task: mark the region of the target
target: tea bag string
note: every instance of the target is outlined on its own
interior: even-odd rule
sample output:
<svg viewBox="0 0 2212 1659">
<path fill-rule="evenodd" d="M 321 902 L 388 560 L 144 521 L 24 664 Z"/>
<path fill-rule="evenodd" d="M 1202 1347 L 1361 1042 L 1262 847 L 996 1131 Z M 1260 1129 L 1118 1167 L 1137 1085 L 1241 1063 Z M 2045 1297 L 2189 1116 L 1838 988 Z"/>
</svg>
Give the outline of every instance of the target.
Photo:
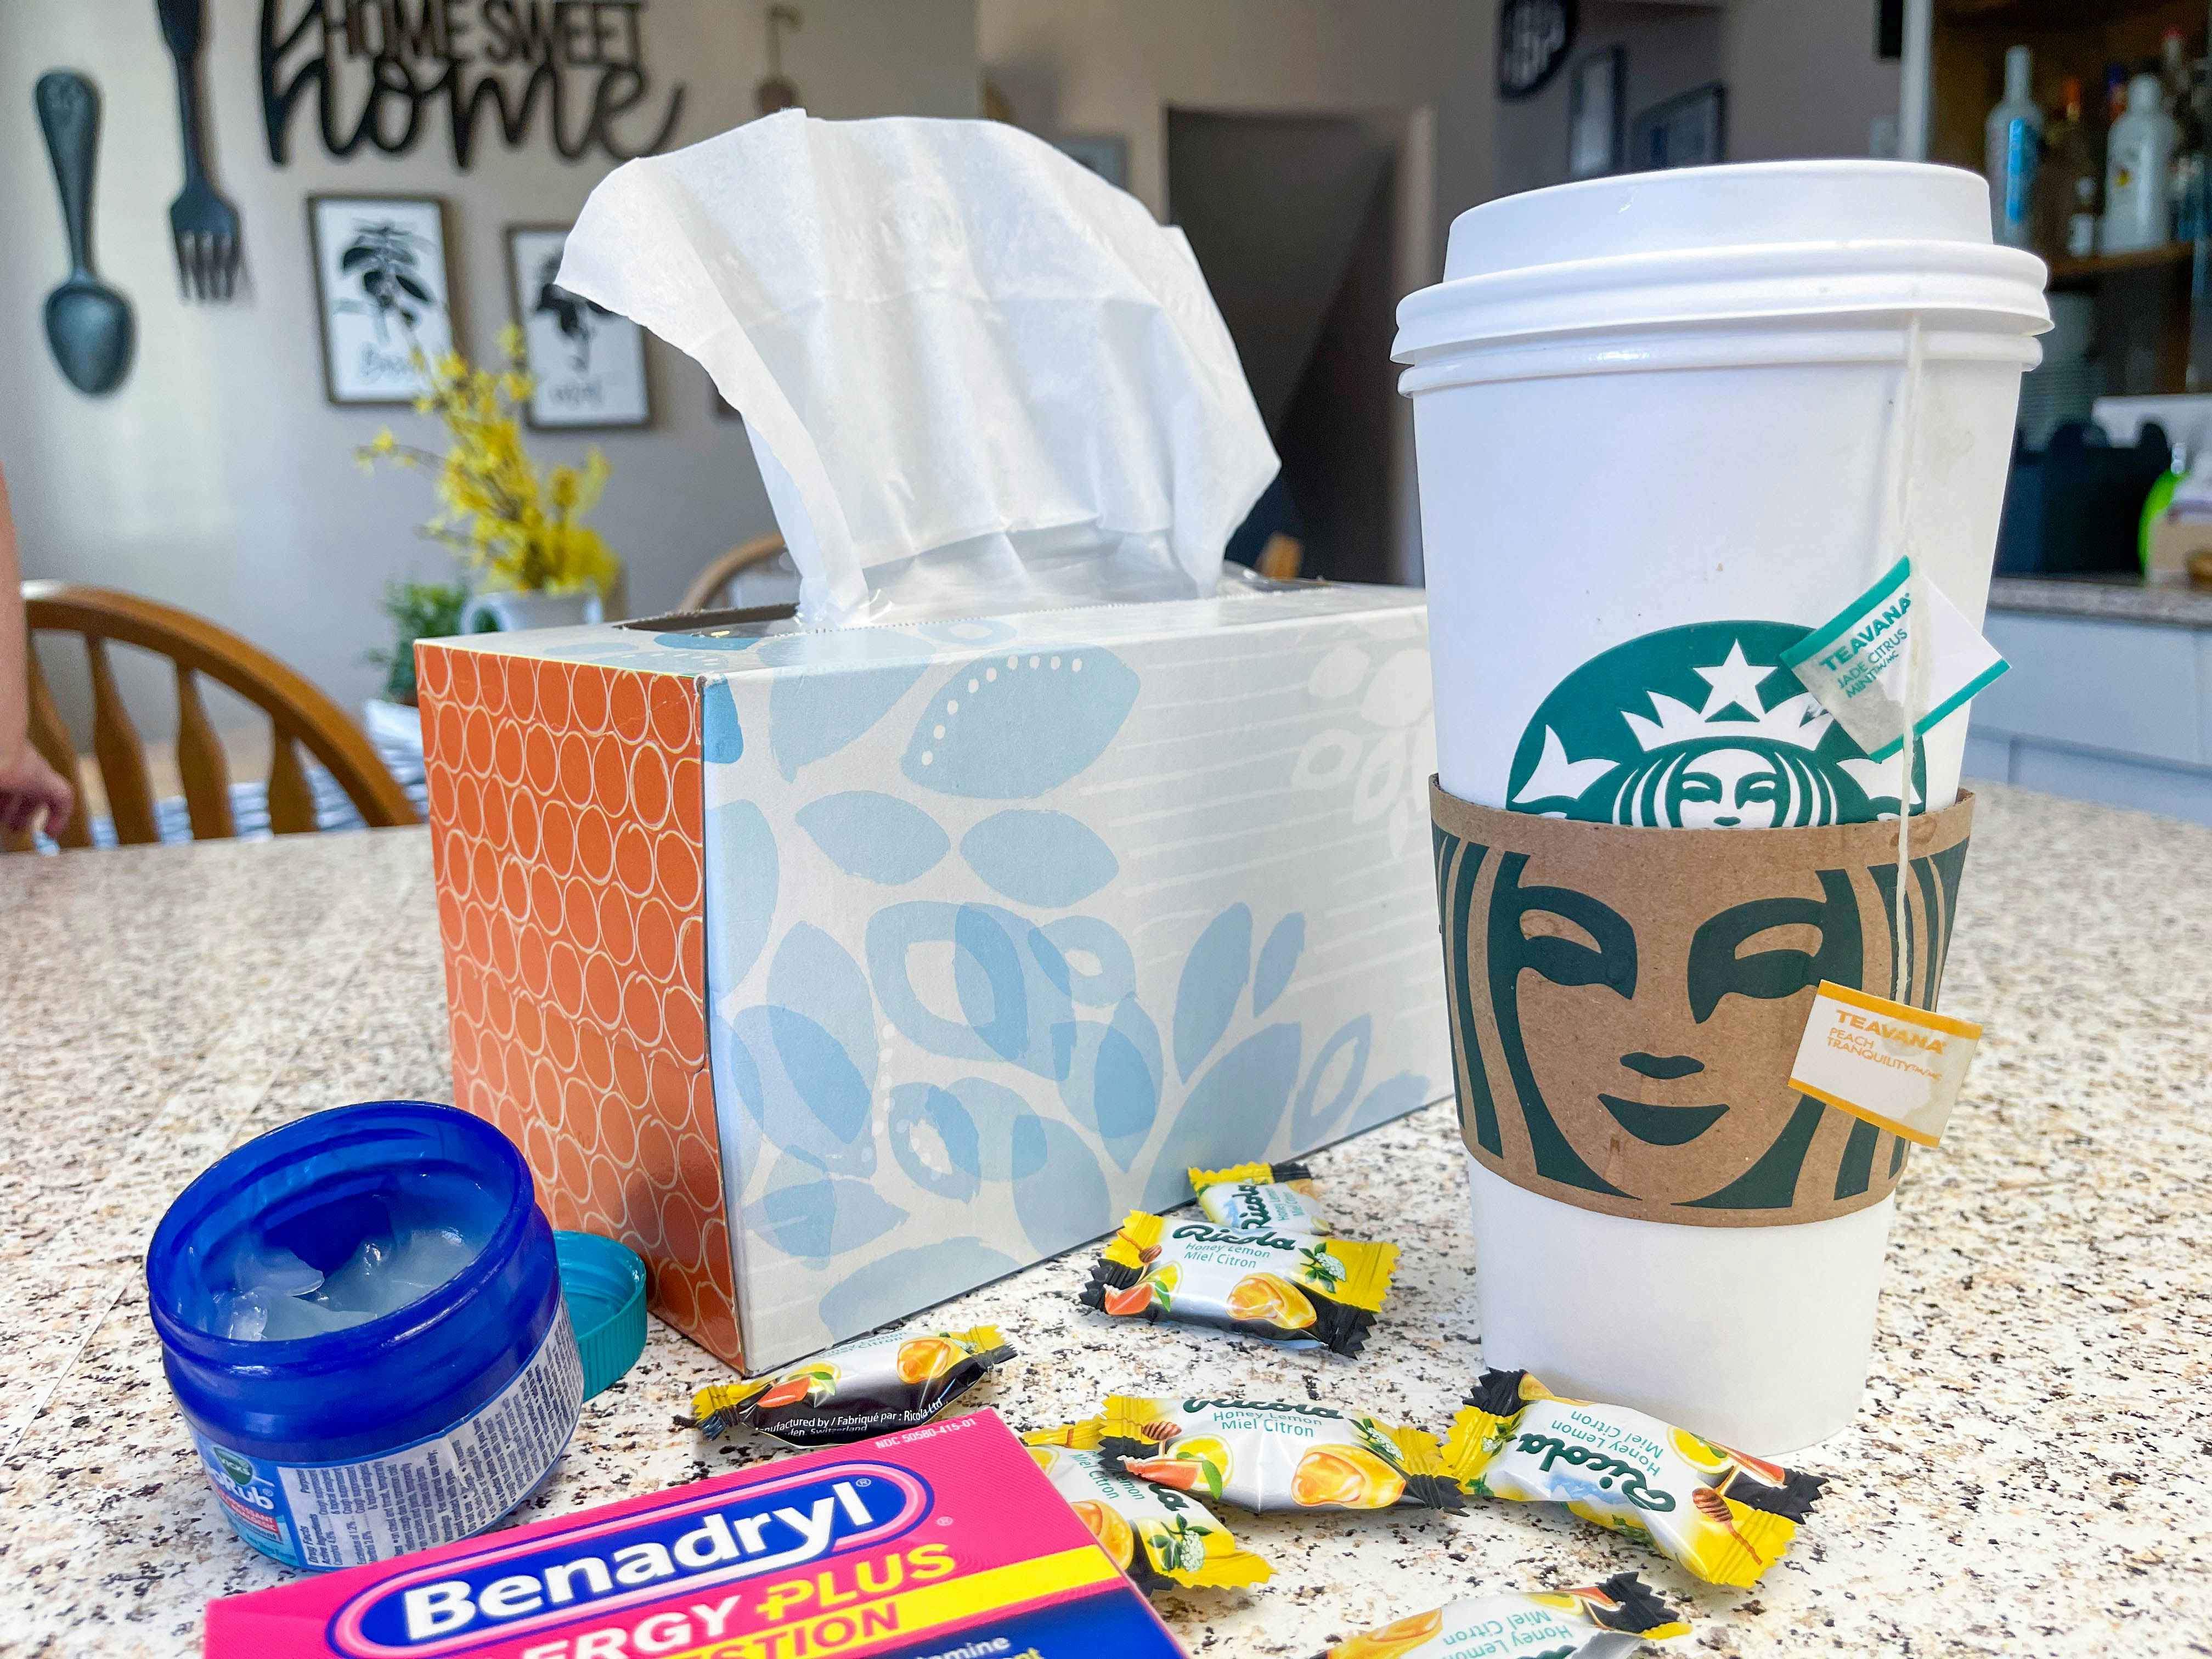
<svg viewBox="0 0 2212 1659">
<path fill-rule="evenodd" d="M 1893 541 L 1907 562 L 1905 673 L 1900 714 L 1899 781 L 1893 917 L 1894 951 L 1892 1000 L 1911 1003 L 1911 943 L 1909 923 L 1910 832 L 1917 720 L 1927 700 L 1927 669 L 1923 648 L 1924 583 L 1914 538 L 1913 489 L 1924 360 L 1923 323 L 1917 313 L 1908 323 L 1897 444 L 1893 454 L 1894 474 Z"/>
</svg>

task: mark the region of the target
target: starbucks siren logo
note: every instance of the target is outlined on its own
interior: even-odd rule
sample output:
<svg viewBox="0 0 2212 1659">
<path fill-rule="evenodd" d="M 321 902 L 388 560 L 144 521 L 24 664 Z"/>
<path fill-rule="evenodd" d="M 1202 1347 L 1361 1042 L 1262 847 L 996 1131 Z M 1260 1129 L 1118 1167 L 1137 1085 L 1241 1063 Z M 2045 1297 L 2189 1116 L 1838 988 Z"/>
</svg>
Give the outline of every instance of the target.
<svg viewBox="0 0 2212 1659">
<path fill-rule="evenodd" d="M 1513 809 L 1571 819 L 1666 828 L 1773 828 L 1869 821 L 1897 816 L 1901 792 L 1899 759 L 1873 762 L 1781 661 L 1781 652 L 1806 635 L 1802 626 L 1761 621 L 1724 621 L 1689 624 L 1642 635 L 1599 654 L 1567 676 L 1536 710 L 1515 753 L 1507 800 Z M 1924 781 L 1924 757 L 1917 750 L 1912 800 L 1918 805 Z"/>
</svg>

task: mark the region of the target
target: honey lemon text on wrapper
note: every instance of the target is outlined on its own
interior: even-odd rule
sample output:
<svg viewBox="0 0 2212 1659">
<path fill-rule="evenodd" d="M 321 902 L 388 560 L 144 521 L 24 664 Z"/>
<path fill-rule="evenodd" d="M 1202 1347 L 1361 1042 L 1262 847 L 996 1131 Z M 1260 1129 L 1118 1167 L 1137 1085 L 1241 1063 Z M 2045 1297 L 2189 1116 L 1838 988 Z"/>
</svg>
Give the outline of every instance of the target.
<svg viewBox="0 0 2212 1659">
<path fill-rule="evenodd" d="M 1690 1626 L 1633 1573 L 1620 1573 L 1595 1586 L 1554 1592 L 1520 1592 L 1465 1598 L 1349 1638 L 1327 1650 L 1315 1659 L 1619 1659 L 1647 1643 L 1688 1634 Z"/>
<path fill-rule="evenodd" d="M 700 1389 L 694 1396 L 692 1416 L 677 1419 L 678 1426 L 696 1427 L 711 1439 L 737 1425 L 750 1426 L 791 1445 L 806 1447 L 842 1443 L 925 1423 L 1016 1353 L 994 1327 L 984 1326 L 960 1331 L 908 1328 L 857 1339 L 770 1375 Z"/>
<path fill-rule="evenodd" d="M 1102 1411 L 1100 1443 L 1109 1466 L 1149 1482 L 1227 1501 L 1255 1511 L 1292 1510 L 1381 1510 L 1402 1505 L 1459 1511 L 1465 1504 L 1433 1436 L 1368 1415 L 1319 1405 L 1217 1400 L 1112 1396 Z"/>
<path fill-rule="evenodd" d="M 1302 1164 L 1248 1163 L 1220 1170 L 1190 1169 L 1188 1174 L 1199 1206 L 1206 1216 L 1218 1225 L 1243 1230 L 1326 1236 L 1336 1231 L 1322 1218 L 1310 1170 Z"/>
<path fill-rule="evenodd" d="M 1826 1479 L 1751 1457 L 1628 1408 L 1555 1397 L 1524 1370 L 1486 1371 L 1447 1438 L 1443 1462 L 1472 1494 L 1507 1499 L 1558 1502 L 1598 1525 L 1641 1539 L 1701 1580 L 1747 1588 L 1784 1553 L 1820 1494 Z"/>
<path fill-rule="evenodd" d="M 1263 1559 L 1239 1547 L 1229 1530 L 1192 1493 L 1151 1484 L 1120 1472 L 1100 1450 L 1101 1425 L 1097 1419 L 1024 1434 L 1031 1455 L 1118 1567 L 1147 1595 L 1174 1587 L 1233 1587 L 1263 1583 L 1273 1572 Z"/>
<path fill-rule="evenodd" d="M 1207 1221 L 1170 1222 L 1157 1215 L 1133 1212 L 1103 1251 L 1080 1297 L 1085 1304 L 1115 1317 L 1176 1321 L 1227 1328 L 1288 1346 L 1320 1346 L 1346 1356 L 1356 1355 L 1387 1295 L 1398 1253 L 1395 1244 L 1228 1229 Z"/>
</svg>

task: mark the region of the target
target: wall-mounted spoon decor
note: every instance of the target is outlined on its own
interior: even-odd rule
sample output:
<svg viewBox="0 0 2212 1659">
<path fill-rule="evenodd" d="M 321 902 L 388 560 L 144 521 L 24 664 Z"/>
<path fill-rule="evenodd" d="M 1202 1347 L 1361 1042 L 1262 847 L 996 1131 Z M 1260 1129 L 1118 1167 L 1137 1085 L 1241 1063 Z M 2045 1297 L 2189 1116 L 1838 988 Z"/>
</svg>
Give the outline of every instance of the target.
<svg viewBox="0 0 2212 1659">
<path fill-rule="evenodd" d="M 99 279 L 91 264 L 89 221 L 99 116 L 97 93 L 89 80 L 71 71 L 52 71 L 39 78 L 34 100 L 59 188 L 71 266 L 69 276 L 48 295 L 44 309 L 46 333 L 55 358 L 70 383 L 87 394 L 99 395 L 112 390 L 128 372 L 134 341 L 133 315 L 124 296 Z"/>
<path fill-rule="evenodd" d="M 204 31 L 204 0 L 155 0 L 162 32 L 175 67 L 185 176 L 184 187 L 169 209 L 180 283 L 187 300 L 222 301 L 233 298 L 241 252 L 240 215 L 214 188 L 208 175 L 201 125 L 197 65 Z"/>
</svg>

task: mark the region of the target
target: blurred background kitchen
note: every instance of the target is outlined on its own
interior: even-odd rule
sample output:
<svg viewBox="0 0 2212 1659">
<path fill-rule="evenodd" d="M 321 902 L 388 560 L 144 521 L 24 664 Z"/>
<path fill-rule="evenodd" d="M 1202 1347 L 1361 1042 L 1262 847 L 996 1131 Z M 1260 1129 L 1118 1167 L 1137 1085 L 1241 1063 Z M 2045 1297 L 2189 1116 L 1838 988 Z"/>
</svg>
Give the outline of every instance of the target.
<svg viewBox="0 0 2212 1659">
<path fill-rule="evenodd" d="M 690 360 L 556 289 L 558 240 L 594 184 L 624 155 L 692 143 L 793 102 L 822 116 L 986 115 L 1032 130 L 1185 228 L 1236 339 L 1285 468 L 1231 550 L 1273 574 L 1418 583 L 1422 569 L 1407 416 L 1388 355 L 1397 297 L 1436 278 L 1450 216 L 1490 196 L 1632 168 L 1810 156 L 1921 155 L 1988 173 L 1995 232 L 2049 260 L 2056 325 L 2025 391 L 1988 630 L 2015 669 L 1977 702 L 1970 773 L 2212 823 L 2212 102 L 2204 0 L 10 0 L 0 10 L 0 319 L 9 369 L 0 434 L 28 580 L 121 590 L 188 614 L 287 665 L 368 736 L 404 792 L 421 792 L 407 647 L 416 635 L 497 624 L 783 602 L 794 586 L 743 429 Z M 33 593 L 52 746 L 115 760 L 119 710 L 144 767 L 82 764 L 94 842 L 190 836 L 186 752 L 219 746 L 234 828 L 264 827 L 287 726 L 216 686 L 180 720 L 172 663 L 129 645 L 88 653 L 82 619 Z M 405 341 L 497 372 L 511 343 L 532 384 L 500 388 L 553 515 L 594 534 L 481 542 L 450 497 L 483 441 L 412 407 Z M 309 763 L 316 823 L 358 820 L 362 793 Z"/>
</svg>

